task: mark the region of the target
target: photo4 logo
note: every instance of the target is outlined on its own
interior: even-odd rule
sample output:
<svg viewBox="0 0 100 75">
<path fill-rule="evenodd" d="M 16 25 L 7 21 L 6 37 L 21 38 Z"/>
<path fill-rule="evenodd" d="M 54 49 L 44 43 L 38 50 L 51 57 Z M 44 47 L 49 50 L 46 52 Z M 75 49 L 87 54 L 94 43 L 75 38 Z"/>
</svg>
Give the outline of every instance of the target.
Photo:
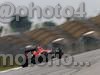
<svg viewBox="0 0 100 75">
<path fill-rule="evenodd" d="M 29 7 L 23 6 L 17 6 L 17 7 L 13 4 L 9 2 L 7 2 L 0 5 L 0 22 L 4 23 L 8 23 L 14 18 L 11 16 L 17 15 L 16 18 L 17 21 L 19 21 L 19 17 L 22 17 L 27 16 L 31 19 L 34 19 L 36 17 L 38 19 L 44 18 L 47 19 L 51 19 L 55 17 L 55 18 L 60 19 L 63 17 L 64 18 L 78 17 L 82 18 L 80 17 L 85 17 L 86 16 L 85 7 L 85 3 L 83 2 L 79 5 L 79 9 L 78 7 L 76 11 L 74 8 L 75 7 L 69 6 L 63 7 L 59 4 L 58 4 L 54 7 L 49 5 L 43 8 L 40 7 L 42 6 L 36 5 L 32 2 L 27 6 Z"/>
</svg>

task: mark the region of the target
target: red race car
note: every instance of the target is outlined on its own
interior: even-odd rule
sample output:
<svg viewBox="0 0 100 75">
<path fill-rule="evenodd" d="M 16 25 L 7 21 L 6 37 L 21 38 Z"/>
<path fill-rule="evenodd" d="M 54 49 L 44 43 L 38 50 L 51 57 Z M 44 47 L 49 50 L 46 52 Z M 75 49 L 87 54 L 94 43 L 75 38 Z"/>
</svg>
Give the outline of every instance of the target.
<svg viewBox="0 0 100 75">
<path fill-rule="evenodd" d="M 59 54 L 59 58 L 61 58 L 63 54 L 62 50 L 58 49 L 54 50 L 50 49 L 45 49 L 40 46 L 36 46 L 28 45 L 30 46 L 26 46 L 25 49 L 25 54 L 26 60 L 25 64 L 22 65 L 22 67 L 27 67 L 28 65 L 28 64 L 33 63 L 33 64 L 37 64 L 37 60 L 36 62 L 35 58 L 38 58 L 38 63 L 44 62 L 48 62 L 49 58 L 48 57 L 49 54 L 51 58 L 57 57 L 55 56 L 58 54 Z M 42 60 L 44 60 L 43 56 L 45 56 L 45 61 Z M 29 63 L 29 60 L 31 60 L 31 62 Z"/>
</svg>

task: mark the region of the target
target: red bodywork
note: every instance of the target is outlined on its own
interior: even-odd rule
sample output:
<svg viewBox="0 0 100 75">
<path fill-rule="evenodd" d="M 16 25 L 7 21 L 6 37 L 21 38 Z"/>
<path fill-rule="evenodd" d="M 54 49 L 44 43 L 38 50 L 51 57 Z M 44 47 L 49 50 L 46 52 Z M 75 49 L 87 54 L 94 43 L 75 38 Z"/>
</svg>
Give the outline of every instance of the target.
<svg viewBox="0 0 100 75">
<path fill-rule="evenodd" d="M 32 54 L 35 56 L 39 56 L 43 53 L 51 53 L 53 51 L 51 50 L 46 50 L 39 46 L 35 49 L 38 49 L 36 51 L 32 51 Z M 26 52 L 25 55 L 27 58 L 27 54 L 30 52 Z"/>
<path fill-rule="evenodd" d="M 41 47 L 37 47 L 38 50 L 37 51 L 33 51 L 33 55 L 38 56 L 45 52 L 46 53 L 48 53 L 52 50 L 45 50 Z"/>
</svg>

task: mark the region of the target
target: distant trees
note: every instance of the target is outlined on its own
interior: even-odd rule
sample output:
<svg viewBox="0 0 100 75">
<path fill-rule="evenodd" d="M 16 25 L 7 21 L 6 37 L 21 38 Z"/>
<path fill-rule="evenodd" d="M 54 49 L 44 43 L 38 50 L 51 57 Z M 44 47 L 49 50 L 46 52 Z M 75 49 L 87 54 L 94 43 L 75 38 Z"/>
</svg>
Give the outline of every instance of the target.
<svg viewBox="0 0 100 75">
<path fill-rule="evenodd" d="M 35 29 L 42 28 L 52 28 L 56 26 L 56 24 L 54 22 L 50 21 L 46 21 L 42 23 L 38 23 L 34 25 Z"/>
<path fill-rule="evenodd" d="M 0 30 L 0 34 L 2 32 L 3 28 L 1 25 Z"/>
<path fill-rule="evenodd" d="M 30 20 L 29 22 L 28 16 L 22 17 L 18 16 L 19 15 L 14 15 L 12 21 L 10 22 L 10 26 L 14 32 L 21 32 L 28 31 L 31 27 L 32 22 Z M 17 17 L 18 17 L 18 21 L 17 22 Z"/>
<path fill-rule="evenodd" d="M 67 17 L 66 20 L 69 21 L 73 18 L 71 17 Z"/>
<path fill-rule="evenodd" d="M 54 22 L 50 21 L 46 21 L 42 23 L 37 23 L 39 24 L 32 25 L 32 23 L 33 22 L 29 21 L 28 16 L 23 17 L 17 16 L 19 15 L 15 15 L 11 17 L 13 18 L 9 24 L 10 26 L 14 33 L 15 32 L 21 32 L 19 33 L 27 31 L 30 29 L 32 28 L 30 27 L 34 27 L 32 29 L 45 28 L 52 28 L 56 26 L 56 24 Z M 18 20 L 18 21 L 17 22 L 17 20 Z"/>
<path fill-rule="evenodd" d="M 57 25 L 53 22 L 51 21 L 47 21 L 42 24 L 44 28 L 45 27 L 48 28 L 55 27 Z"/>
<path fill-rule="evenodd" d="M 42 28 L 42 24 L 38 23 L 36 25 L 35 23 L 34 29 Z"/>
</svg>

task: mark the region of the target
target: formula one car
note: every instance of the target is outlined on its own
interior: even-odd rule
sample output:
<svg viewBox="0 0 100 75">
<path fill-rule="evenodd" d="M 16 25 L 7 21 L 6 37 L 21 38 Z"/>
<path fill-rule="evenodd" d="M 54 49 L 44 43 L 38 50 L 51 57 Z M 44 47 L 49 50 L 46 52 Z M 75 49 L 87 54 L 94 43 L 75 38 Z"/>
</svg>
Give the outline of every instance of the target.
<svg viewBox="0 0 100 75">
<path fill-rule="evenodd" d="M 58 57 L 60 60 L 63 54 L 62 50 L 61 49 L 51 50 L 53 49 L 49 50 L 51 49 L 45 49 L 40 46 L 34 46 L 30 45 L 25 47 L 25 53 L 24 51 L 26 59 L 25 65 L 24 63 L 22 66 L 23 67 L 27 67 L 28 65 L 29 63 L 30 65 L 29 60 L 32 62 L 30 63 L 37 64 L 37 61 L 34 59 L 38 58 L 38 63 L 44 62 L 48 62 L 49 58 L 48 59 L 48 55 L 52 58 L 50 59 L 57 57 Z M 45 57 L 45 61 L 43 60 Z M 44 58 L 42 57 L 45 56 Z"/>
</svg>

